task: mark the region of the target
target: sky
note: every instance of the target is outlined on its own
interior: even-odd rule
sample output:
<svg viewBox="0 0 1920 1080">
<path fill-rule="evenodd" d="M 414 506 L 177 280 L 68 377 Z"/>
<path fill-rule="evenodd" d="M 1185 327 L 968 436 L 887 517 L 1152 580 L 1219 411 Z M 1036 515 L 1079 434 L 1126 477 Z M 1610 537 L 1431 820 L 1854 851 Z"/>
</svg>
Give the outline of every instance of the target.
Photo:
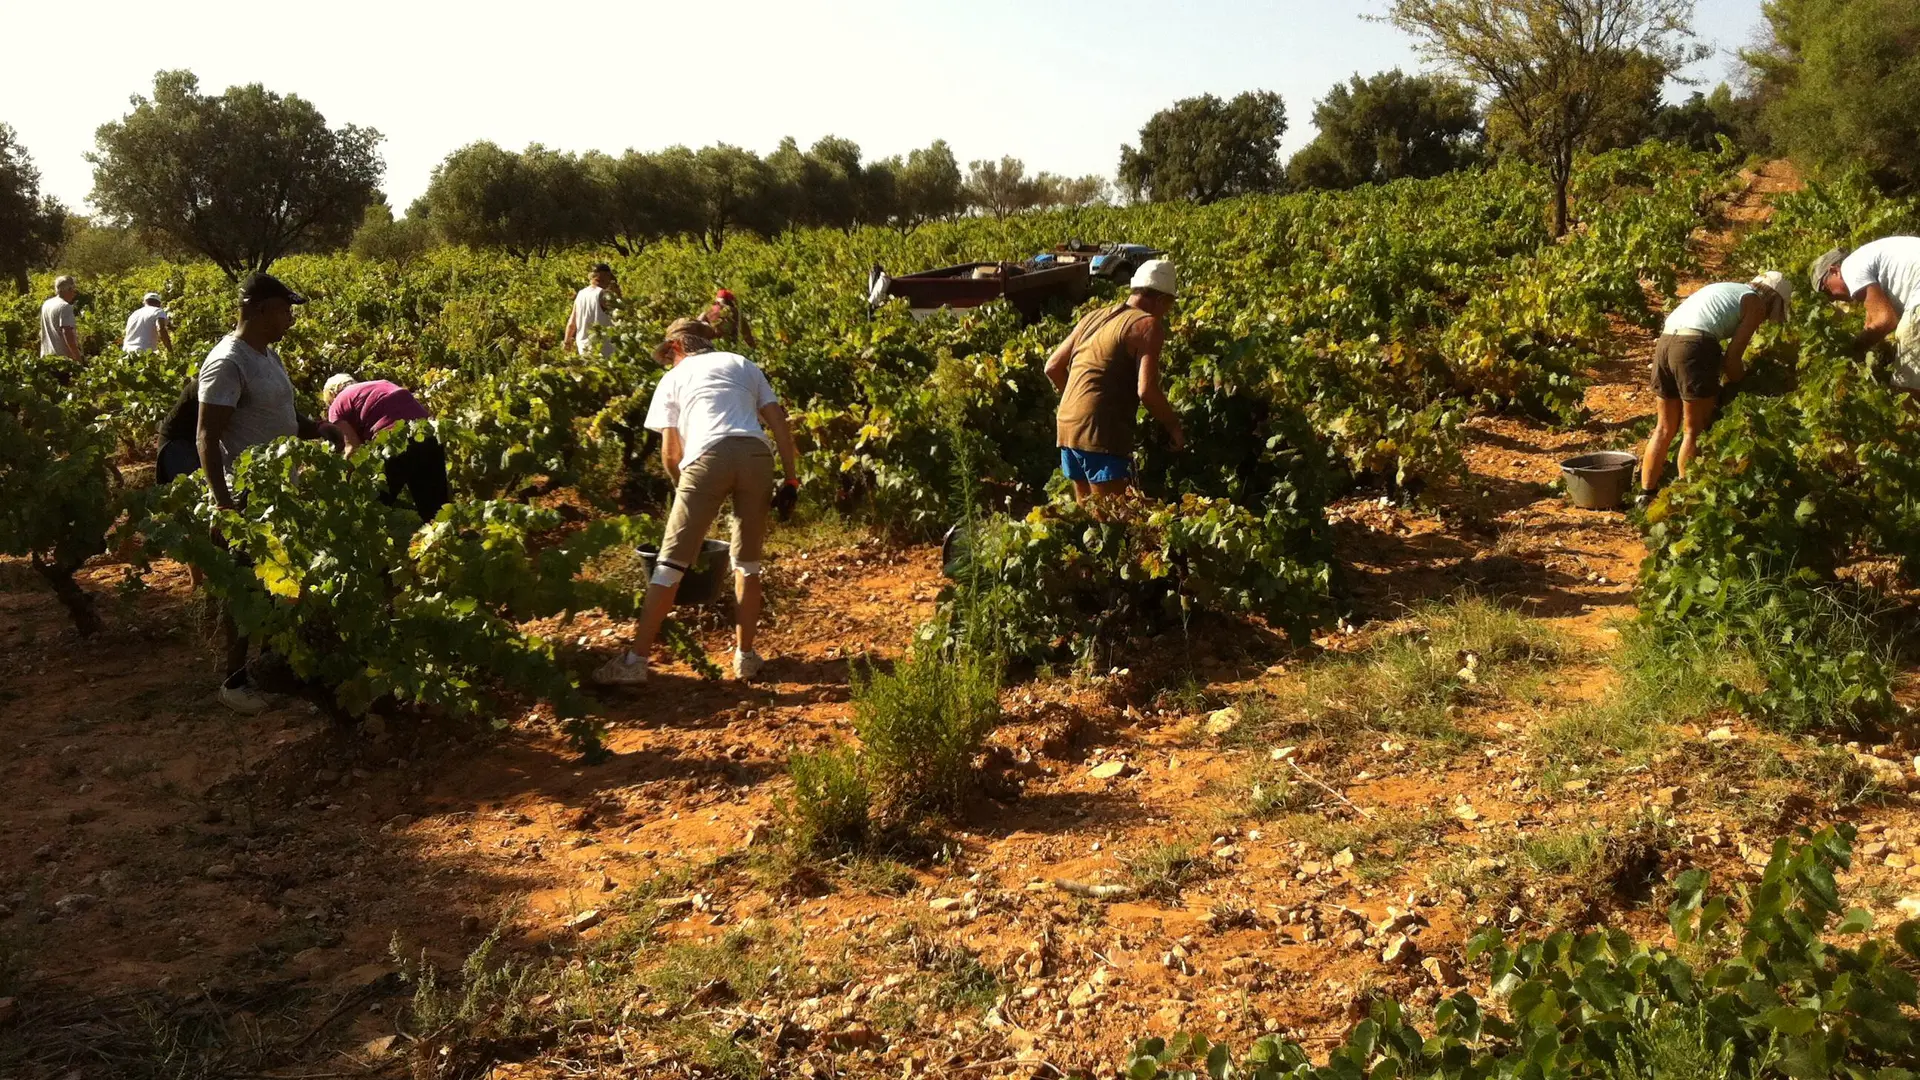
<svg viewBox="0 0 1920 1080">
<path fill-rule="evenodd" d="M 981 0 L 904 3 L 813 0 L 610 0 L 597 6 L 478 0 L 335 0 L 311 6 L 188 0 L 161 6 L 94 0 L 80 7 L 44 9 L 34 48 L 13 49 L 0 66 L 0 122 L 12 124 L 42 173 L 42 190 L 83 211 L 92 184 L 88 153 L 96 127 L 123 115 L 159 69 L 190 68 L 206 93 L 253 81 L 312 101 L 331 123 L 370 126 L 383 133 L 387 199 L 401 209 L 424 191 L 434 166 L 459 146 L 485 138 L 515 150 L 531 142 L 576 151 L 732 143 L 765 153 L 790 134 L 806 145 L 829 133 L 852 139 L 872 158 L 901 154 L 944 137 L 961 162 L 1012 154 L 1034 171 L 1112 176 L 1120 149 L 1155 111 L 1183 97 L 1269 88 L 1282 94 L 1289 112 L 1288 154 L 1311 139 L 1312 102 L 1338 80 L 1395 67 L 1421 68 L 1404 34 L 1363 17 L 1383 11 L 1387 0 L 1100 0 Z M 1717 53 L 1690 73 L 1709 88 L 1732 68 L 1732 51 L 1751 41 L 1760 23 L 1759 0 L 1697 0 L 1696 31 Z"/>
</svg>

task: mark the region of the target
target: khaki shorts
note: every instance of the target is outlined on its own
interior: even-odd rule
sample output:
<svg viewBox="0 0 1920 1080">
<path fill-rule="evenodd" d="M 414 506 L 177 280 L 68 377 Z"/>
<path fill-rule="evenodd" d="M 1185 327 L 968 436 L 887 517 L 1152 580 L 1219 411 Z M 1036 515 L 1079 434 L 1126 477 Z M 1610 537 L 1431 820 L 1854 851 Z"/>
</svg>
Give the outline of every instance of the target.
<svg viewBox="0 0 1920 1080">
<path fill-rule="evenodd" d="M 1895 387 L 1910 390 L 1920 390 L 1920 304 L 1905 313 L 1896 332 L 1896 357 L 1892 372 L 1892 382 Z"/>
<path fill-rule="evenodd" d="M 1724 352 L 1719 342 L 1711 337 L 1687 335 L 1664 335 L 1658 339 L 1650 375 L 1650 387 L 1660 399 L 1690 401 L 1718 399 L 1724 366 Z"/>
<path fill-rule="evenodd" d="M 700 553 L 701 547 L 724 502 L 731 496 L 733 512 L 730 556 L 735 567 L 760 563 L 769 516 L 774 476 L 774 458 L 766 439 L 748 436 L 732 436 L 715 443 L 682 469 L 661 547 L 660 562 L 691 570 Z"/>
</svg>

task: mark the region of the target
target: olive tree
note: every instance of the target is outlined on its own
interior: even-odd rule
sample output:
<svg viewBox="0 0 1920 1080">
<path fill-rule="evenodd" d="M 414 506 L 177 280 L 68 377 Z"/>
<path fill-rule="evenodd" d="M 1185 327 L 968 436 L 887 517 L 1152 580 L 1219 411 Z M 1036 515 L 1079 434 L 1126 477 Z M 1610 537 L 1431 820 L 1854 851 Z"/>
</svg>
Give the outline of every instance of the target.
<svg viewBox="0 0 1920 1080">
<path fill-rule="evenodd" d="M 29 154 L 18 142 L 14 128 L 0 122 L 0 275 L 5 275 L 20 293 L 28 289 L 27 270 L 47 263 L 61 243 L 65 232 L 66 213 L 60 202 L 39 192 L 40 175 Z"/>
<path fill-rule="evenodd" d="M 1514 134 L 1514 142 L 1546 169 L 1553 189 L 1553 232 L 1563 236 L 1569 225 L 1568 190 L 1576 154 L 1599 126 L 1611 122 L 1623 102 L 1643 97 L 1647 74 L 1640 64 L 1622 64 L 1622 57 L 1640 57 L 1664 79 L 1706 54 L 1692 34 L 1693 0 L 1393 0 L 1386 19 L 1413 37 L 1421 54 L 1489 96 L 1490 126 L 1504 126 Z"/>
<path fill-rule="evenodd" d="M 232 279 L 267 266 L 292 251 L 325 249 L 345 245 L 378 195 L 384 165 L 378 153 L 379 132 L 354 125 L 333 128 L 312 104 L 297 96 L 272 93 L 259 84 L 231 87 L 218 96 L 202 94 L 192 72 L 181 70 L 156 74 L 151 98 L 134 95 L 131 113 L 97 128 L 92 201 L 109 219 L 165 241 L 171 246 L 205 256 Z"/>
</svg>

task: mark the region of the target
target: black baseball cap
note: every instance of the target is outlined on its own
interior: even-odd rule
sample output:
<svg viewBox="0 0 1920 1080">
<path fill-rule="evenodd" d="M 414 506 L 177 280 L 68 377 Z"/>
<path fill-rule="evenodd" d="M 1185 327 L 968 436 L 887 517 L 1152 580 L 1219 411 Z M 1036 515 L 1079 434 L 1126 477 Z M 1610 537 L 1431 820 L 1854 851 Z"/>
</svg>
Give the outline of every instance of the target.
<svg viewBox="0 0 1920 1080">
<path fill-rule="evenodd" d="M 241 287 L 240 296 L 243 303 L 285 298 L 291 305 L 299 305 L 307 302 L 304 296 L 294 291 L 273 275 L 263 272 L 255 272 L 247 277 Z"/>
<path fill-rule="evenodd" d="M 590 272 L 612 275 L 614 271 L 608 263 L 603 261 L 594 263 L 590 268 Z"/>
</svg>

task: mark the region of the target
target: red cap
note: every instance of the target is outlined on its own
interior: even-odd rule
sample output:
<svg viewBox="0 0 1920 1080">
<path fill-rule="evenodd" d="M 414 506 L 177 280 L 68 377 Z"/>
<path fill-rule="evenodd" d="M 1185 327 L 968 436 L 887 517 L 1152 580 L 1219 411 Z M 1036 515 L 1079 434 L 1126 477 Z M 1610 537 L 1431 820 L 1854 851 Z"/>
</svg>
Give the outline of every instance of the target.
<svg viewBox="0 0 1920 1080">
<path fill-rule="evenodd" d="M 722 288 L 716 291 L 715 297 L 717 300 L 728 301 L 734 301 L 734 296 L 730 290 Z"/>
</svg>

